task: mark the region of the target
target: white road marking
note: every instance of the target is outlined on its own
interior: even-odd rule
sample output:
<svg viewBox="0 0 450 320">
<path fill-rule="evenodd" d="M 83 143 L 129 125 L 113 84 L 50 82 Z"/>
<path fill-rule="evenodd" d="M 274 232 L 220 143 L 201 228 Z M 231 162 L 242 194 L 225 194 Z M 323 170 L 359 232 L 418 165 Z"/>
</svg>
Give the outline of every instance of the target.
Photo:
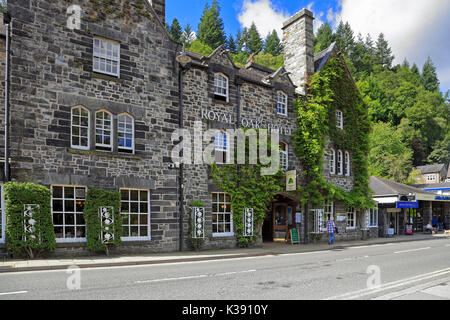
<svg viewBox="0 0 450 320">
<path fill-rule="evenodd" d="M 450 277 L 445 279 L 441 279 L 423 284 L 410 288 L 397 292 L 395 292 L 385 295 L 372 299 L 373 300 L 393 300 L 405 296 L 411 295 L 416 293 L 421 292 L 432 295 L 445 298 L 450 299 L 450 286 L 442 287 L 437 285 L 450 281 Z"/>
<path fill-rule="evenodd" d="M 156 279 L 152 280 L 140 281 L 136 281 L 135 284 L 140 284 L 155 283 L 162 282 L 179 281 L 197 279 L 212 277 L 219 277 L 233 275 L 242 274 L 253 273 L 257 271 L 255 270 L 247 270 L 249 271 L 232 272 L 217 274 L 203 275 L 191 276 L 174 278 Z"/>
<path fill-rule="evenodd" d="M 28 291 L 19 291 L 17 292 L 12 292 L 4 293 L 0 293 L 0 296 L 12 295 L 23 294 L 28 293 Z"/>
<path fill-rule="evenodd" d="M 395 252 L 393 253 L 396 254 L 408 253 L 415 252 L 429 250 L 432 248 L 430 247 L 426 247 L 428 248 L 423 248 L 415 249 L 407 250 Z"/>
<path fill-rule="evenodd" d="M 331 297 L 324 300 L 352 300 L 361 298 L 365 296 L 370 295 L 391 289 L 393 289 L 407 285 L 412 283 L 430 279 L 440 276 L 448 275 L 450 272 L 450 268 L 434 272 L 405 279 L 388 283 L 383 285 L 378 288 L 368 289 L 364 289 L 349 293 L 338 296 Z"/>
</svg>

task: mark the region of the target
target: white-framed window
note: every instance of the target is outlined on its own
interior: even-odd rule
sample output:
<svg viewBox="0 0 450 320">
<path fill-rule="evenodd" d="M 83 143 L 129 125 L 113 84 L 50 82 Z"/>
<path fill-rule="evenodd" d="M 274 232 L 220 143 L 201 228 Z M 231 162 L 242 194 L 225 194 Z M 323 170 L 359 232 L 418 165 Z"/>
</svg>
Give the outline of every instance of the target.
<svg viewBox="0 0 450 320">
<path fill-rule="evenodd" d="M 280 165 L 283 171 L 287 171 L 289 167 L 289 145 L 283 142 L 281 142 L 280 145 Z"/>
<path fill-rule="evenodd" d="M 283 92 L 282 91 L 278 91 L 277 94 L 277 111 L 278 115 L 288 116 L 288 105 L 287 101 L 288 101 L 287 95 Z"/>
<path fill-rule="evenodd" d="M 356 229 L 356 212 L 355 208 L 348 208 L 347 217 L 347 229 Z"/>
<path fill-rule="evenodd" d="M 333 149 L 331 149 L 330 152 L 330 157 L 329 161 L 330 173 L 332 175 L 336 174 L 336 151 Z"/>
<path fill-rule="evenodd" d="M 70 186 L 54 185 L 51 187 L 52 197 L 52 212 L 56 241 L 59 242 L 86 242 L 86 225 L 84 217 L 84 209 L 86 198 L 87 188 L 82 186 Z"/>
<path fill-rule="evenodd" d="M 227 161 L 227 156 L 229 148 L 228 137 L 225 131 L 220 131 L 215 134 L 215 154 L 216 162 L 219 164 L 225 164 Z"/>
<path fill-rule="evenodd" d="M 96 148 L 101 150 L 105 150 L 112 151 L 113 147 L 113 117 L 111 113 L 105 110 L 101 110 L 96 112 L 95 117 Z"/>
<path fill-rule="evenodd" d="M 351 176 L 351 160 L 349 152 L 346 151 L 344 155 L 344 164 L 345 176 Z"/>
<path fill-rule="evenodd" d="M 114 41 L 101 38 L 95 37 L 93 41 L 93 71 L 96 72 L 114 76 L 119 77 L 120 75 L 120 43 Z"/>
<path fill-rule="evenodd" d="M 151 241 L 150 216 L 150 190 L 132 189 L 120 189 L 121 195 L 121 212 L 123 219 L 122 224 L 123 228 L 122 237 L 124 241 Z"/>
<path fill-rule="evenodd" d="M 6 219 L 5 212 L 4 192 L 4 190 L 3 185 L 0 185 L 0 230 L 0 243 L 4 243 L 5 241 Z"/>
<path fill-rule="evenodd" d="M 90 111 L 86 108 L 82 106 L 77 106 L 72 108 L 71 113 L 71 147 L 76 149 L 89 150 L 90 146 Z"/>
<path fill-rule="evenodd" d="M 437 175 L 435 174 L 429 174 L 431 175 L 427 175 L 427 182 L 436 182 L 437 180 Z"/>
<path fill-rule="evenodd" d="M 118 151 L 126 153 L 134 153 L 135 148 L 134 137 L 134 118 L 127 114 L 120 114 L 118 117 L 118 127 L 117 131 L 118 139 Z"/>
<path fill-rule="evenodd" d="M 325 203 L 323 213 L 323 219 L 321 227 L 321 231 L 323 232 L 327 232 L 328 230 L 327 226 L 329 220 L 330 222 L 331 218 L 335 218 L 334 211 L 334 202 L 328 201 L 326 202 Z"/>
<path fill-rule="evenodd" d="M 234 236 L 233 225 L 233 219 L 231 207 L 231 198 L 228 194 L 224 193 L 212 193 L 212 217 L 213 237 L 229 237 Z"/>
<path fill-rule="evenodd" d="M 337 174 L 342 176 L 343 174 L 343 169 L 343 154 L 342 150 L 338 150 L 337 155 Z"/>
<path fill-rule="evenodd" d="M 224 74 L 220 73 L 215 73 L 214 76 L 214 92 L 215 96 L 227 102 L 229 101 L 229 83 L 228 79 Z"/>
<path fill-rule="evenodd" d="M 342 111 L 341 110 L 337 110 L 339 111 L 336 111 L 337 124 L 337 128 L 342 129 L 344 129 L 344 115 Z"/>
<path fill-rule="evenodd" d="M 378 203 L 377 203 L 375 208 L 369 210 L 369 227 L 372 228 L 378 227 L 378 216 L 379 212 Z"/>
</svg>

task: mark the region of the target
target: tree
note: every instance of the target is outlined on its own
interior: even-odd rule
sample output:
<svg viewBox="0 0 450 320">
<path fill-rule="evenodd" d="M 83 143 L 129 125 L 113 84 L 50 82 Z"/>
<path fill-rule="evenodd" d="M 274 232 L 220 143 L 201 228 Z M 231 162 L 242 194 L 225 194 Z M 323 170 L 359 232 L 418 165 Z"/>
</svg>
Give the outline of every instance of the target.
<svg viewBox="0 0 450 320">
<path fill-rule="evenodd" d="M 393 56 L 392 51 L 387 40 L 385 38 L 383 33 L 380 33 L 380 34 L 377 41 L 375 51 L 375 63 L 383 68 L 387 69 L 391 68 L 392 64 L 393 61 L 395 57 Z"/>
<path fill-rule="evenodd" d="M 326 49 L 330 46 L 333 41 L 333 32 L 329 23 L 327 22 L 323 24 L 319 28 L 317 32 L 317 35 L 314 39 L 314 45 L 315 53 L 317 53 Z"/>
<path fill-rule="evenodd" d="M 431 164 L 442 163 L 449 164 L 450 162 L 450 134 L 448 131 L 447 134 L 444 140 L 443 141 L 439 141 L 434 145 L 433 150 L 429 156 L 428 159 L 428 163 Z"/>
<path fill-rule="evenodd" d="M 178 42 L 182 42 L 182 38 L 181 40 L 182 34 L 182 29 L 177 19 L 175 17 L 170 28 L 170 35 L 173 40 Z"/>
<path fill-rule="evenodd" d="M 185 46 L 185 47 L 189 47 L 190 46 L 192 42 L 196 40 L 196 35 L 194 31 L 192 30 L 190 24 L 186 25 L 185 29 L 182 34 L 181 39 Z"/>
<path fill-rule="evenodd" d="M 214 49 L 218 47 L 226 42 L 226 38 L 224 30 L 224 26 L 223 21 L 220 17 L 220 7 L 217 0 L 213 0 L 211 7 L 207 3 L 201 18 L 201 21 L 198 28 L 198 39 L 203 43 Z"/>
<path fill-rule="evenodd" d="M 248 48 L 251 54 L 252 53 L 256 53 L 262 50 L 263 48 L 263 41 L 259 33 L 255 24 L 256 23 L 253 23 L 248 31 Z"/>
<path fill-rule="evenodd" d="M 281 54 L 282 52 L 282 45 L 277 33 L 276 30 L 272 30 L 274 31 L 270 34 L 269 34 L 265 41 L 264 52 L 264 53 L 274 55 L 272 56 L 277 56 Z"/>
<path fill-rule="evenodd" d="M 350 56 L 354 48 L 355 42 L 354 38 L 354 34 L 348 22 L 345 23 L 345 24 L 341 21 L 336 32 L 334 36 L 334 38 L 342 52 L 343 53 L 348 57 Z"/>
<path fill-rule="evenodd" d="M 234 41 L 234 37 L 230 34 L 226 43 L 226 46 L 229 51 L 233 54 L 237 54 L 238 53 L 238 49 L 235 39 Z"/>
<path fill-rule="evenodd" d="M 421 77 L 421 82 L 425 89 L 431 92 L 434 92 L 439 91 L 440 83 L 437 76 L 436 69 L 430 57 L 428 57 L 428 58 L 424 65 Z"/>
</svg>

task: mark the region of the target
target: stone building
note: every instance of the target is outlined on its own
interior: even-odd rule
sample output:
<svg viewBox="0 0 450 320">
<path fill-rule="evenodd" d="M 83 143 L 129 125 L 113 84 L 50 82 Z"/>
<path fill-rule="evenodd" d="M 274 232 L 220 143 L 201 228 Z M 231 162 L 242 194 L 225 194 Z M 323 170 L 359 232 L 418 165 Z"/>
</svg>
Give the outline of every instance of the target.
<svg viewBox="0 0 450 320">
<path fill-rule="evenodd" d="M 52 211 L 59 252 L 83 253 L 86 233 L 83 210 L 87 188 L 94 187 L 121 191 L 122 201 L 124 251 L 164 252 L 178 250 L 187 238 L 189 226 L 189 202 L 204 201 L 206 248 L 227 248 L 236 246 L 229 197 L 216 187 L 208 173 L 208 165 L 186 164 L 179 166 L 172 163 L 173 133 L 181 127 L 193 130 L 199 122 L 202 130 L 216 129 L 224 132 L 215 136 L 215 156 L 223 158 L 227 153 L 227 129 L 245 127 L 280 130 L 281 163 L 284 170 L 296 170 L 301 180 L 301 164 L 294 153 L 291 139 L 296 126 L 294 103 L 304 92 L 306 83 L 315 72 L 319 72 L 331 57 L 340 55 L 336 44 L 314 56 L 313 39 L 313 13 L 304 9 L 284 24 L 285 66 L 276 71 L 251 62 L 244 68 L 237 67 L 223 47 L 219 47 L 209 57 L 185 51 L 192 62 L 183 70 L 177 60 L 183 50 L 181 45 L 171 40 L 164 26 L 165 0 L 137 1 L 137 6 L 103 4 L 96 8 L 90 0 L 57 1 L 45 0 L 20 0 L 7 3 L 12 17 L 11 106 L 10 160 L 12 181 L 31 182 L 46 186 L 52 191 Z M 365 225 L 361 214 L 338 203 L 326 203 L 324 207 L 311 210 L 301 205 L 295 193 L 281 192 L 268 210 L 261 236 L 269 242 L 283 237 L 290 227 L 299 227 L 304 239 L 309 232 L 323 233 L 327 218 L 345 214 L 343 238 L 360 238 Z M 354 187 L 350 152 L 336 149 L 330 140 L 324 171 L 328 181 L 349 191 Z M 338 125 L 344 130 L 345 113 L 337 112 Z M 301 213 L 301 223 L 297 223 L 297 213 Z M 4 131 L 0 130 L 0 140 L 4 140 Z M 4 53 L 4 38 L 0 42 Z M 3 111 L 0 120 L 3 129 Z"/>
</svg>

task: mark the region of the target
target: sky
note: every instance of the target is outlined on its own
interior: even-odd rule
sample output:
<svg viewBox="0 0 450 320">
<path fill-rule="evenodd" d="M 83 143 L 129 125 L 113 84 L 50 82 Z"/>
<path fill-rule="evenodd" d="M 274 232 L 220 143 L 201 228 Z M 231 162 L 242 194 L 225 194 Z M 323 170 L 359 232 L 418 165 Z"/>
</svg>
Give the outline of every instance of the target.
<svg viewBox="0 0 450 320">
<path fill-rule="evenodd" d="M 282 37 L 281 28 L 282 22 L 303 8 L 307 8 L 314 12 L 315 20 L 315 31 L 325 22 L 329 22 L 334 29 L 340 21 L 349 22 L 356 36 L 359 32 L 365 37 L 369 33 L 375 41 L 381 32 L 385 34 L 396 58 L 394 63 L 402 63 L 405 58 L 411 63 L 416 63 L 421 69 L 429 55 L 436 66 L 441 85 L 441 91 L 445 93 L 450 87 L 450 16 L 450 0 L 336 0 L 330 1 L 314 0 L 218 0 L 221 7 L 221 16 L 224 21 L 225 32 L 235 36 L 238 30 L 250 26 L 253 21 L 264 37 L 275 28 Z M 199 21 L 206 4 L 211 4 L 213 0 L 166 0 L 166 19 L 170 24 L 174 18 L 178 19 L 183 28 L 189 23 L 193 30 L 197 31 Z"/>
</svg>

